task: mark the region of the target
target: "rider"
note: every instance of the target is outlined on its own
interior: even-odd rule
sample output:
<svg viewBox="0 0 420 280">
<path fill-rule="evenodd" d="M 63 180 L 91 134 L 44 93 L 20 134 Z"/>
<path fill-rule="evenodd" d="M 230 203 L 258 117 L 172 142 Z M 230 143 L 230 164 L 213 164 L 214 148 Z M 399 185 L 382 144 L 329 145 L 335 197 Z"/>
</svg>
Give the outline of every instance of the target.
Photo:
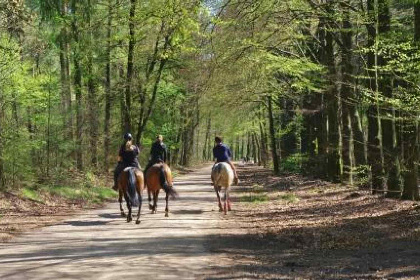
<svg viewBox="0 0 420 280">
<path fill-rule="evenodd" d="M 157 135 L 156 140 L 152 145 L 150 153 L 150 158 L 148 163 L 144 171 L 144 174 L 146 174 L 147 170 L 152 166 L 157 163 L 166 163 L 167 159 L 167 150 L 166 146 L 163 142 L 163 136 L 161 135 Z M 177 195 L 174 189 L 170 186 L 168 186 L 163 165 L 161 166 L 160 175 L 160 181 L 163 189 L 173 197 Z"/>
<path fill-rule="evenodd" d="M 119 175 L 125 168 L 130 167 L 134 167 L 140 169 L 140 165 L 137 158 L 140 152 L 138 147 L 132 143 L 133 139 L 131 134 L 127 132 L 124 136 L 124 142 L 121 146 L 119 151 L 118 162 L 118 163 L 114 171 L 114 184 L 113 188 L 114 190 L 118 190 L 117 181 Z"/>
<path fill-rule="evenodd" d="M 230 159 L 232 155 L 232 154 L 228 146 L 223 143 L 222 144 L 222 139 L 220 136 L 216 136 L 215 139 L 216 146 L 213 149 L 213 155 L 215 159 L 216 157 L 216 163 L 223 162 L 225 162 L 229 164 L 234 172 L 234 184 L 238 185 L 239 181 L 235 166 L 233 164 Z"/>
</svg>

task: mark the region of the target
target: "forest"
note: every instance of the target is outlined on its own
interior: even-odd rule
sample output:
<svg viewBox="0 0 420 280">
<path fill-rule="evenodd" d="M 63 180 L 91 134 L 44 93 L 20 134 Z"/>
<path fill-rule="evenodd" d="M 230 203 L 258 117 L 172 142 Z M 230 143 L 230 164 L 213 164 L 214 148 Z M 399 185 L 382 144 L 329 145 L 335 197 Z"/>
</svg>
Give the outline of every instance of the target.
<svg viewBox="0 0 420 280">
<path fill-rule="evenodd" d="M 215 135 L 221 135 L 232 150 L 236 161 L 248 157 L 257 164 L 271 168 L 274 174 L 296 172 L 333 182 L 354 185 L 391 198 L 419 200 L 418 177 L 419 173 L 420 61 L 420 0 L 166 0 L 0 0 L 0 191 L 29 182 L 46 182 L 67 171 L 111 175 L 125 131 L 131 133 L 141 150 L 140 161 L 142 166 L 146 165 L 151 145 L 157 134 L 162 134 L 169 150 L 171 166 L 193 166 L 204 161 L 211 161 Z"/>
</svg>

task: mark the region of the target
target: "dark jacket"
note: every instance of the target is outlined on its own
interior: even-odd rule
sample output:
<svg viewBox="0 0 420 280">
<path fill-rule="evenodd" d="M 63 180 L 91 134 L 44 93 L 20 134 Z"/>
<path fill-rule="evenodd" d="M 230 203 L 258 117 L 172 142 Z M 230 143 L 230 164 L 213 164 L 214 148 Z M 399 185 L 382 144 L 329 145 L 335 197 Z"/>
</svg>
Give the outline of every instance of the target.
<svg viewBox="0 0 420 280">
<path fill-rule="evenodd" d="M 155 141 L 152 145 L 150 154 L 151 156 L 151 161 L 153 162 L 157 162 L 161 161 L 166 162 L 167 158 L 167 150 L 166 146 L 163 142 Z"/>
<path fill-rule="evenodd" d="M 139 149 L 136 145 L 133 150 L 133 151 L 128 150 L 127 152 L 125 149 L 125 144 L 123 144 L 120 149 L 119 154 L 119 155 L 122 159 L 122 164 L 123 162 L 124 166 L 129 166 L 138 167 L 138 161 L 137 157 L 139 154 Z"/>
<path fill-rule="evenodd" d="M 229 162 L 232 155 L 230 150 L 228 146 L 222 143 L 219 144 L 217 144 L 213 149 L 213 155 L 215 159 L 216 157 L 217 162 Z"/>
</svg>

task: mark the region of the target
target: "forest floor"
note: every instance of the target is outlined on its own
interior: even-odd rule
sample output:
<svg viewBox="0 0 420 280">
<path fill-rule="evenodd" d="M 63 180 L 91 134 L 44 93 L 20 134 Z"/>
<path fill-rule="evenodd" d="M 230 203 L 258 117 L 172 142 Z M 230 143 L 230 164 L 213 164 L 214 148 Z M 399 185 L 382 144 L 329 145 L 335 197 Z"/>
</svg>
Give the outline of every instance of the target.
<svg viewBox="0 0 420 280">
<path fill-rule="evenodd" d="M 296 175 L 273 176 L 271 171 L 255 166 L 239 167 L 241 185 L 233 189 L 232 197 L 236 197 L 235 210 L 226 218 L 237 223 L 236 228 L 247 228 L 247 235 L 224 235 L 208 244 L 213 253 L 225 253 L 236 264 L 226 269 L 211 268 L 218 272 L 208 279 L 390 279 L 420 279 L 420 206 L 418 202 L 394 200 L 371 195 L 366 191 Z"/>
</svg>

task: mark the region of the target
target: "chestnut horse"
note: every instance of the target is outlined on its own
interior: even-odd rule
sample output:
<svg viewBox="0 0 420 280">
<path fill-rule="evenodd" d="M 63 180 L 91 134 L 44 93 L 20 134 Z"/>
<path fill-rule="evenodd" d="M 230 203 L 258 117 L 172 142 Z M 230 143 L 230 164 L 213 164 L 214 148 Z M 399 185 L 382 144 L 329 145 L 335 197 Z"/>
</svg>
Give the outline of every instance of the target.
<svg viewBox="0 0 420 280">
<path fill-rule="evenodd" d="M 229 195 L 229 191 L 234 179 L 234 173 L 230 165 L 224 162 L 219 162 L 221 163 L 217 163 L 213 166 L 211 176 L 216 194 L 218 199 L 219 211 L 222 212 L 222 210 L 226 216 L 227 210 L 231 212 L 231 204 Z M 220 192 L 223 187 L 225 191 L 224 196 L 224 204 L 223 209 L 221 203 Z"/>
<path fill-rule="evenodd" d="M 161 188 L 163 188 L 162 184 L 160 179 L 162 170 L 163 170 L 166 181 L 170 191 L 166 192 L 166 196 L 165 201 L 166 199 L 165 217 L 169 217 L 168 201 L 169 195 L 175 196 L 173 195 L 177 193 L 173 189 L 173 182 L 172 177 L 171 170 L 167 164 L 163 163 L 156 163 L 147 169 L 145 176 L 145 180 L 147 188 L 149 205 L 149 209 L 152 210 L 152 214 L 155 214 L 157 211 L 157 206 L 158 196 Z M 151 203 L 151 193 L 153 197 L 153 206 Z"/>
<path fill-rule="evenodd" d="M 140 224 L 140 215 L 142 203 L 142 194 L 144 187 L 144 181 L 143 172 L 137 168 L 131 167 L 127 167 L 119 176 L 117 181 L 118 185 L 120 209 L 122 217 L 126 216 L 123 209 L 122 204 L 122 199 L 123 195 L 127 204 L 128 212 L 127 218 L 127 222 L 132 222 L 132 207 L 138 207 L 138 212 L 137 217 L 136 224 Z"/>
</svg>

